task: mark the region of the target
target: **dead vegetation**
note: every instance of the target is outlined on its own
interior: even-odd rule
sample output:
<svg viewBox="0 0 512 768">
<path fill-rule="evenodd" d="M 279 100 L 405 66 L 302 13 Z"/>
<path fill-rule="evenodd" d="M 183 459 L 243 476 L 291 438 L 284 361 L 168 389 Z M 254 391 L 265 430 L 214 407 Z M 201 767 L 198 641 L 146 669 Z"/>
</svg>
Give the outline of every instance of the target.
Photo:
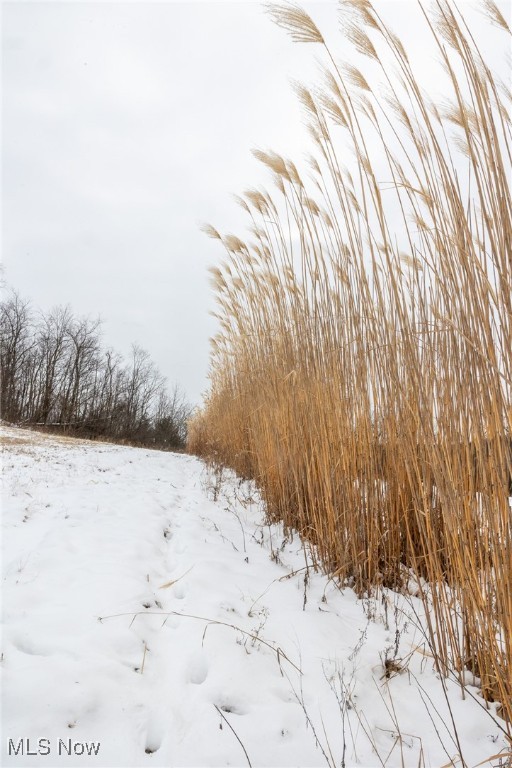
<svg viewBox="0 0 512 768">
<path fill-rule="evenodd" d="M 53 433 L 29 429 L 22 429 L 18 427 L 13 428 L 2 426 L 2 431 L 0 434 L 0 450 L 3 452 L 8 452 L 19 447 L 31 447 L 45 443 L 50 444 L 60 443 L 61 444 L 80 445 L 87 444 L 88 441 L 79 438 L 75 438 L 64 435 L 57 435 Z"/>
<path fill-rule="evenodd" d="M 438 0 L 423 20 L 441 61 L 450 98 L 442 107 L 433 103 L 420 86 L 406 49 L 370 2 L 341 2 L 344 54 L 353 45 L 349 66 L 340 64 L 311 19 L 295 7 L 271 8 L 275 20 L 297 39 L 324 50 L 323 84 L 312 90 L 296 87 L 306 114 L 314 151 L 305 170 L 273 152 L 257 152 L 276 182 L 272 191 L 250 189 L 238 200 L 251 221 L 246 240 L 205 228 L 226 249 L 226 260 L 211 273 L 218 304 L 219 334 L 212 340 L 211 389 L 204 409 L 190 425 L 189 450 L 258 480 L 270 520 L 282 520 L 315 543 L 326 567 L 363 592 L 382 584 L 399 588 L 406 568 L 419 575 L 420 595 L 429 606 L 431 645 L 440 672 L 473 670 L 487 701 L 499 701 L 502 716 L 512 723 L 512 526 L 510 506 L 512 399 L 512 259 L 510 95 L 506 85 L 490 70 L 454 2 Z M 486 2 L 487 19 L 511 34 L 497 8 Z"/>
</svg>

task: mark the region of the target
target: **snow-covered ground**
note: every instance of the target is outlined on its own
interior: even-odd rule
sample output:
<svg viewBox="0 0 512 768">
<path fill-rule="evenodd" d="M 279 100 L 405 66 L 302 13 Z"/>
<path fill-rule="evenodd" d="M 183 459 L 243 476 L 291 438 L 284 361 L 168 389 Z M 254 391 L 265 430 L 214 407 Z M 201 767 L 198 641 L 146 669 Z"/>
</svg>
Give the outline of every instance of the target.
<svg viewBox="0 0 512 768">
<path fill-rule="evenodd" d="M 2 764 L 8 766 L 325 766 L 428 766 L 461 765 L 453 722 L 467 766 L 474 766 L 507 748 L 499 719 L 486 712 L 474 686 L 464 700 L 456 683 L 437 677 L 427 643 L 418 625 L 420 602 L 387 592 L 376 600 L 364 600 L 314 570 L 298 536 L 286 538 L 279 526 L 264 526 L 262 506 L 248 485 L 208 475 L 200 461 L 188 456 L 57 438 L 5 427 L 0 431 L 3 445 L 3 601 L 1 663 L 3 681 Z"/>
</svg>

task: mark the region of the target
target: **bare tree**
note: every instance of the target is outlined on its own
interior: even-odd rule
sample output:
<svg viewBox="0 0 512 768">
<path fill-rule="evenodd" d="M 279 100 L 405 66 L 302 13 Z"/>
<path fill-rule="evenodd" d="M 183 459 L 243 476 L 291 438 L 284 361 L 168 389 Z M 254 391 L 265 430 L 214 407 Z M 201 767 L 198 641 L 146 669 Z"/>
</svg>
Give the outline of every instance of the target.
<svg viewBox="0 0 512 768">
<path fill-rule="evenodd" d="M 68 333 L 72 320 L 71 310 L 68 306 L 55 308 L 48 316 L 43 315 L 37 337 L 37 344 L 41 359 L 40 372 L 40 386 L 39 397 L 34 417 L 37 422 L 47 424 L 57 420 L 55 409 L 58 397 L 65 375 L 65 361 L 68 350 L 69 338 Z"/>
<path fill-rule="evenodd" d="M 156 442 L 171 447 L 179 448 L 185 444 L 187 427 L 187 422 L 191 415 L 192 411 L 191 407 L 187 402 L 185 396 L 176 384 L 169 394 L 166 390 L 160 392 L 154 419 L 154 429 Z"/>
<path fill-rule="evenodd" d="M 2 418 L 15 421 L 21 418 L 23 407 L 23 394 L 25 383 L 25 374 L 31 353 L 35 345 L 32 336 L 32 322 L 30 305 L 28 301 L 23 301 L 16 292 L 12 292 L 10 296 L 0 306 L 0 362 L 2 378 L 1 397 L 1 408 Z"/>
<path fill-rule="evenodd" d="M 91 399 L 97 367 L 99 348 L 99 335 L 98 331 L 100 324 L 99 319 L 94 321 L 87 319 L 75 319 L 67 326 L 67 362 L 64 374 L 64 385 L 60 400 L 60 413 L 59 422 L 72 424 L 86 421 L 91 404 Z"/>
</svg>

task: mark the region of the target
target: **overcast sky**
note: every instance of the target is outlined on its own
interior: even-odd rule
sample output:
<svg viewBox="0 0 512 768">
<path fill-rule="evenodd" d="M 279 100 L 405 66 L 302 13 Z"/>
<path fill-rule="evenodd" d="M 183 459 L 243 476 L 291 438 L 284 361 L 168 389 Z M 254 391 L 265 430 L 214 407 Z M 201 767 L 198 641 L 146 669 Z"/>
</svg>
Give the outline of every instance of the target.
<svg viewBox="0 0 512 768">
<path fill-rule="evenodd" d="M 223 256 L 218 245 L 199 232 L 200 223 L 207 221 L 222 231 L 243 232 L 244 219 L 231 195 L 267 181 L 266 173 L 250 155 L 251 148 L 274 149 L 296 159 L 310 148 L 289 79 L 313 79 L 315 47 L 294 44 L 272 22 L 258 2 L 181 2 L 2 2 L 3 95 L 2 128 L 3 253 L 4 281 L 44 310 L 69 302 L 76 315 L 102 316 L 104 344 L 127 355 L 132 341 L 147 349 L 163 374 L 181 386 L 191 401 L 197 403 L 207 387 L 209 337 L 215 333 L 215 322 L 207 312 L 215 308 L 206 270 Z M 410 1 L 381 2 L 404 38 L 420 55 L 423 45 L 407 17 Z M 304 4 L 326 34 L 338 41 L 335 0 Z M 510 15 L 510 2 L 500 4 Z M 422 62 L 428 76 L 429 63 Z"/>
</svg>

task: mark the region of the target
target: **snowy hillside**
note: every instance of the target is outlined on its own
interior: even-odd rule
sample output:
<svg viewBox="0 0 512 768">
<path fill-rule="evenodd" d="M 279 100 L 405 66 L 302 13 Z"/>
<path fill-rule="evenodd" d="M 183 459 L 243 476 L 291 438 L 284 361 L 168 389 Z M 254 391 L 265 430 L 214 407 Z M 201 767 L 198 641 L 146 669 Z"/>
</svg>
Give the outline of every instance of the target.
<svg viewBox="0 0 512 768">
<path fill-rule="evenodd" d="M 285 537 L 281 528 L 264 526 L 262 506 L 247 484 L 209 475 L 199 461 L 189 456 L 64 439 L 3 427 L 3 610 L 1 671 L 3 677 L 2 764 L 8 766 L 343 766 L 439 766 L 452 764 L 474 766 L 507 749 L 501 721 L 484 708 L 475 684 L 464 699 L 456 683 L 437 677 L 427 643 L 419 625 L 422 611 L 420 601 L 386 592 L 376 600 L 362 599 L 314 570 L 298 536 Z"/>
</svg>

